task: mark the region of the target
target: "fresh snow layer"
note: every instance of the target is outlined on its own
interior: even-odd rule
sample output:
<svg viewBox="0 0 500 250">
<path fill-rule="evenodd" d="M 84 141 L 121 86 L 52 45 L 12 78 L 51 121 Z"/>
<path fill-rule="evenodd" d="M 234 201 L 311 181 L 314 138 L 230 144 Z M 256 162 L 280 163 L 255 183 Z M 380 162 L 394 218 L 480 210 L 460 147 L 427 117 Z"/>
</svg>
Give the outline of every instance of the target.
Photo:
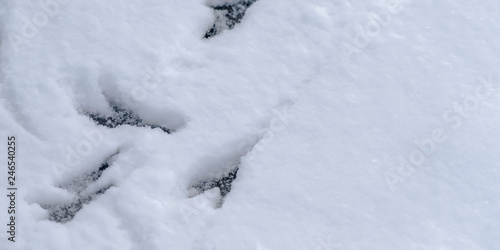
<svg viewBox="0 0 500 250">
<path fill-rule="evenodd" d="M 15 244 L 7 240 L 7 196 L 0 197 L 1 249 L 51 250 L 132 249 L 246 250 L 305 249 L 321 250 L 340 249 L 500 249 L 500 143 L 500 72 L 500 2 L 493 0 L 472 1 L 460 0 L 402 0 L 358 1 L 336 0 L 259 0 L 249 7 L 240 23 L 207 40 L 202 37 L 214 22 L 214 5 L 237 1 L 119 0 L 2 0 L 0 7 L 0 126 L 2 163 L 7 161 L 6 136 L 17 136 L 17 219 Z M 237 165 L 239 169 L 230 193 L 222 199 L 217 188 L 193 194 L 193 184 L 228 172 Z M 66 222 L 51 220 L 51 210 L 81 197 L 91 199 Z M 100 126 L 88 116 L 95 113 L 115 122 L 140 117 L 142 126 L 129 122 L 119 126 Z M 7 168 L 0 170 L 0 188 L 7 190 Z M 158 125 L 171 129 L 170 134 L 150 125 Z M 120 107 L 133 113 L 117 112 L 112 107 Z M 106 160 L 110 166 L 97 171 Z"/>
</svg>

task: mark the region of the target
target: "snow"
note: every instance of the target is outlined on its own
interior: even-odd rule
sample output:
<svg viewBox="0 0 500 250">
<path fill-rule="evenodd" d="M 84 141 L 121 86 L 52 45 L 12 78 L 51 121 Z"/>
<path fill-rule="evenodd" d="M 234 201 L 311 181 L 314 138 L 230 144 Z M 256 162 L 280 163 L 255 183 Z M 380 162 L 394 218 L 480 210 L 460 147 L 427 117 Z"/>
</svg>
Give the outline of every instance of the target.
<svg viewBox="0 0 500 250">
<path fill-rule="evenodd" d="M 215 21 L 213 5 L 238 1 L 114 0 L 40 0 L 0 0 L 1 39 L 0 52 L 0 137 L 17 136 L 17 242 L 11 243 L 2 225 L 1 249 L 219 249 L 315 249 L 500 249 L 496 232 L 500 231 L 499 164 L 500 79 L 499 2 L 491 0 L 473 1 L 387 0 L 374 1 L 320 0 L 304 1 L 258 0 L 247 9 L 241 23 L 207 40 L 202 37 Z M 197 182 L 218 177 L 240 165 L 230 193 L 221 198 L 220 187 L 200 193 L 192 188 Z M 130 111 L 142 119 L 142 127 L 126 124 L 112 128 L 96 124 L 88 114 L 117 118 L 113 105 Z M 67 222 L 50 221 L 50 207 L 71 203 L 82 196 L 93 198 Z M 7 225 L 7 197 L 0 198 L 0 223 Z M 118 152 L 96 181 L 87 176 L 98 170 L 102 163 Z M 2 167 L 0 188 L 7 189 L 7 169 Z M 173 130 L 170 134 L 148 125 L 160 125 Z M 3 144 L 0 155 L 7 157 L 7 147 Z"/>
</svg>

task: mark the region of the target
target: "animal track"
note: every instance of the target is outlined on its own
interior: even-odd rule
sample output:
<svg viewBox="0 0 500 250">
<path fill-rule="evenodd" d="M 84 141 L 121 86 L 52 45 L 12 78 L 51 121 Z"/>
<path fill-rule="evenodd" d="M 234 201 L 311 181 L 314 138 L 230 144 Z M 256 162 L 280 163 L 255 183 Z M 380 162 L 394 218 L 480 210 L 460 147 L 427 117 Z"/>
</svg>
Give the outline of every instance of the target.
<svg viewBox="0 0 500 250">
<path fill-rule="evenodd" d="M 199 193 L 202 193 L 213 188 L 218 187 L 220 191 L 221 197 L 224 198 L 231 190 L 232 182 L 236 179 L 239 168 L 239 160 L 233 168 L 228 171 L 221 174 L 213 178 L 204 179 L 192 185 L 190 188 L 195 190 Z"/>
<path fill-rule="evenodd" d="M 49 211 L 49 220 L 57 222 L 64 223 L 69 221 L 73 219 L 77 212 L 81 210 L 85 204 L 88 204 L 98 196 L 102 194 L 111 187 L 111 185 L 97 191 L 97 192 L 85 196 L 81 196 L 77 198 L 77 199 L 70 203 L 61 204 L 49 206 L 41 206 Z"/>
<path fill-rule="evenodd" d="M 169 134 L 173 132 L 171 129 L 159 125 L 149 124 L 144 122 L 138 115 L 131 111 L 117 104 L 109 102 L 109 104 L 114 112 L 113 116 L 104 116 L 100 114 L 92 113 L 88 113 L 88 115 L 96 124 L 110 128 L 115 128 L 122 125 L 127 125 L 139 127 L 148 127 L 152 129 L 158 128 Z"/>
<path fill-rule="evenodd" d="M 49 220 L 62 223 L 68 222 L 82 209 L 84 205 L 88 204 L 100 195 L 105 193 L 112 185 L 101 188 L 97 191 L 92 193 L 86 193 L 87 187 L 98 180 L 102 176 L 103 172 L 111 166 L 113 160 L 118 153 L 117 152 L 106 159 L 98 168 L 91 172 L 82 175 L 59 187 L 74 193 L 76 196 L 74 200 L 70 202 L 59 204 L 50 204 L 52 205 L 42 204 L 41 207 L 49 211 Z"/>
<path fill-rule="evenodd" d="M 119 152 L 117 152 L 106 159 L 97 169 L 73 179 L 69 182 L 59 186 L 60 188 L 65 189 L 75 194 L 75 197 L 72 201 L 59 204 L 41 204 L 41 207 L 49 211 L 49 220 L 61 223 L 67 222 L 73 219 L 76 214 L 87 204 L 106 192 L 112 185 L 105 186 L 94 192 L 88 192 L 88 186 L 98 180 L 102 175 L 111 165 L 112 161 Z M 148 127 L 152 129 L 158 128 L 169 134 L 173 132 L 173 130 L 159 125 L 151 124 L 144 122 L 141 117 L 140 117 L 132 111 L 118 104 L 111 101 L 106 97 L 107 101 L 113 112 L 111 116 L 107 116 L 96 113 L 86 113 L 86 115 L 98 125 L 110 128 L 115 128 L 122 125 L 128 125 L 138 127 Z"/>
<path fill-rule="evenodd" d="M 205 33 L 204 38 L 208 39 L 218 34 L 224 30 L 228 29 L 232 29 L 236 24 L 240 23 L 245 14 L 247 9 L 258 0 L 243 0 L 232 4 L 228 3 L 220 5 L 212 6 L 211 7 L 214 11 L 215 17 L 215 21 L 212 27 Z"/>
<path fill-rule="evenodd" d="M 220 195 L 221 199 L 219 202 L 218 207 L 221 207 L 223 203 L 225 198 L 231 191 L 233 182 L 237 177 L 241 161 L 241 158 L 253 150 L 253 149 L 259 140 L 251 140 L 247 141 L 246 140 L 244 145 L 240 145 L 240 152 L 237 154 L 233 154 L 233 156 L 228 158 L 233 160 L 226 161 L 227 163 L 222 170 L 216 173 L 209 173 L 205 175 L 206 177 L 199 179 L 189 186 L 188 190 L 190 193 L 189 197 L 193 197 L 205 192 L 214 188 L 219 188 Z M 215 167 L 221 163 L 216 161 Z"/>
<path fill-rule="evenodd" d="M 237 178 L 237 174 L 239 169 L 242 157 L 247 155 L 247 154 L 255 149 L 260 150 L 256 145 L 259 143 L 268 143 L 273 138 L 275 133 L 283 129 L 289 123 L 288 119 L 291 118 L 289 112 L 290 104 L 285 104 L 280 110 L 274 109 L 273 110 L 274 117 L 270 120 L 268 128 L 265 128 L 258 133 L 261 134 L 253 138 L 249 138 L 238 146 L 239 150 L 236 154 L 231 154 L 231 157 L 225 157 L 228 158 L 233 159 L 218 174 L 206 174 L 207 177 L 197 181 L 188 187 L 191 197 L 198 195 L 208 190 L 218 187 L 222 198 L 219 204 L 219 208 L 223 204 L 225 196 L 231 192 L 233 181 Z M 216 163 L 213 167 L 221 166 L 220 161 Z M 267 133 L 269 136 L 265 137 Z"/>
</svg>

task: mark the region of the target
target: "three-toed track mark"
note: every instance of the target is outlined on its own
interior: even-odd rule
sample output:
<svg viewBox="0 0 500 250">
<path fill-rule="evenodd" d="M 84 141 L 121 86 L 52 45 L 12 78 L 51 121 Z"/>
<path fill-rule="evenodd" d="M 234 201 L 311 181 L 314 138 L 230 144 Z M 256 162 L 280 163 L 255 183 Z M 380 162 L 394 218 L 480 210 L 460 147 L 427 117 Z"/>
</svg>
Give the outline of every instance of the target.
<svg viewBox="0 0 500 250">
<path fill-rule="evenodd" d="M 75 194 L 75 198 L 71 201 L 60 204 L 40 204 L 43 208 L 49 211 L 49 220 L 62 223 L 69 221 L 82 209 L 84 205 L 89 203 L 100 195 L 105 193 L 112 185 L 107 185 L 94 192 L 87 192 L 89 185 L 97 181 L 102 175 L 105 170 L 109 168 L 118 152 L 117 152 L 106 159 L 99 167 L 92 171 L 75 178 L 59 187 L 67 190 Z"/>
<path fill-rule="evenodd" d="M 241 164 L 242 158 L 246 156 L 255 149 L 260 150 L 263 149 L 255 146 L 260 143 L 263 144 L 270 142 L 276 133 L 284 129 L 289 122 L 288 119 L 292 117 L 289 113 L 290 104 L 285 103 L 280 110 L 273 109 L 274 116 L 269 123 L 269 127 L 262 129 L 259 134 L 248 138 L 237 146 L 238 151 L 234 151 L 234 145 L 231 145 L 233 149 L 227 153 L 225 157 L 223 154 L 221 160 L 216 160 L 210 163 L 210 161 L 204 160 L 204 164 L 208 164 L 209 169 L 204 174 L 202 178 L 195 178 L 191 185 L 188 185 L 189 197 L 193 197 L 211 189 L 218 188 L 222 198 L 219 203 L 219 207 L 222 206 L 225 197 L 231 192 L 233 183 L 237 177 L 238 172 Z M 216 172 L 210 172 L 215 168 Z M 227 162 L 224 167 L 224 162 Z"/>
</svg>

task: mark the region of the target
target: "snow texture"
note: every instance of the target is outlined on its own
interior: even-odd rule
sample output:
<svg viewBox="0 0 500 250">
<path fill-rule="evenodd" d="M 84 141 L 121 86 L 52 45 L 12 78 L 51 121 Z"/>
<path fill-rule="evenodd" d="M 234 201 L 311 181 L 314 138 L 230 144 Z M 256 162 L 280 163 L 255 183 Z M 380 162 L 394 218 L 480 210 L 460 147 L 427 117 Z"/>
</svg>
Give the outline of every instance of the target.
<svg viewBox="0 0 500 250">
<path fill-rule="evenodd" d="M 7 161 L 6 136 L 17 136 L 17 198 L 16 243 L 7 240 L 7 196 L 0 197 L 0 249 L 45 250 L 141 249 L 212 250 L 285 250 L 443 249 L 500 250 L 500 140 L 500 1 L 490 0 L 475 1 L 457 0 L 388 0 L 366 1 L 330 0 L 257 0 L 186 0 L 0 0 L 0 130 L 2 163 Z M 7 171 L 5 164 L 0 173 L 0 188 L 7 189 Z"/>
</svg>

